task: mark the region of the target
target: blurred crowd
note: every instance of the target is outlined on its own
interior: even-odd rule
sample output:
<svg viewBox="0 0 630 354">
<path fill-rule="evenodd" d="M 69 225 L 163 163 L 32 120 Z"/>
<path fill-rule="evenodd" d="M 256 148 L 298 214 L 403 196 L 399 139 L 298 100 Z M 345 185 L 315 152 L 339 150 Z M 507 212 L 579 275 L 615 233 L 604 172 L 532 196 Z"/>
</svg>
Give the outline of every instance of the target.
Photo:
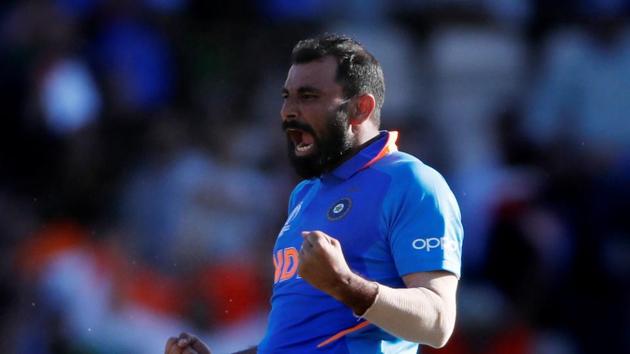
<svg viewBox="0 0 630 354">
<path fill-rule="evenodd" d="M 285 138 L 280 130 L 280 92 L 288 66 L 290 49 L 299 39 L 323 32 L 345 33 L 359 39 L 383 64 L 387 89 L 382 128 L 401 131 L 400 147 L 443 172 L 459 200 L 466 231 L 457 330 L 441 354 L 507 353 L 526 354 L 630 353 L 630 145 L 630 2 L 623 0 L 351 0 L 242 0 L 220 1 L 166 0 L 5 0 L 0 6 L 0 88 L 4 117 L 0 145 L 0 344 L 4 352 L 45 354 L 160 353 L 167 338 L 184 330 L 199 334 L 220 354 L 257 344 L 264 330 L 272 277 L 271 248 L 286 215 L 287 196 L 297 180 L 287 162 Z"/>
</svg>

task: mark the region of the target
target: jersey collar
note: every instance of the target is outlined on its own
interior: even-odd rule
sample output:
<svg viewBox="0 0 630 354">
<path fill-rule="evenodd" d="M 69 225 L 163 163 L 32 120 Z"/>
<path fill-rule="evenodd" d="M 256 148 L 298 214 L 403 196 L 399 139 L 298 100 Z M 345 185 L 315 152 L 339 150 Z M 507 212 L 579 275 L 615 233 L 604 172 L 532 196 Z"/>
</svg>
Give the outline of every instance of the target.
<svg viewBox="0 0 630 354">
<path fill-rule="evenodd" d="M 361 150 L 354 156 L 331 172 L 330 174 L 340 179 L 347 180 L 359 171 L 368 167 L 385 156 L 392 152 L 397 151 L 397 147 L 396 143 L 398 136 L 398 131 L 381 131 L 377 139 Z"/>
</svg>

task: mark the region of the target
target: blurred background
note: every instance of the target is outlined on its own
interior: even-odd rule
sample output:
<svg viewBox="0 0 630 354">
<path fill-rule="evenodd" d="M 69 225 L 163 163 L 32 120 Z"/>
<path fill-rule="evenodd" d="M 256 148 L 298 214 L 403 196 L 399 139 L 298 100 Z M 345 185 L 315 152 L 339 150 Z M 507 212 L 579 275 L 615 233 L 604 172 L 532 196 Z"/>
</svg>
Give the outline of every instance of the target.
<svg viewBox="0 0 630 354">
<path fill-rule="evenodd" d="M 185 330 L 200 334 L 220 354 L 257 344 L 264 330 L 273 275 L 271 248 L 286 215 L 287 196 L 297 180 L 287 162 L 285 140 L 280 128 L 280 92 L 289 64 L 289 52 L 298 39 L 324 32 L 346 33 L 360 40 L 383 64 L 387 88 L 382 127 L 401 131 L 400 147 L 443 172 L 460 202 L 466 231 L 457 330 L 443 354 L 503 353 L 532 354 L 630 353 L 630 21 L 630 2 L 622 0 L 346 0 L 241 0 L 219 1 L 167 0 L 4 0 L 0 6 L 0 87 L 3 121 L 0 137 L 0 341 L 2 352 L 43 354 L 162 353 L 166 338 Z"/>
</svg>

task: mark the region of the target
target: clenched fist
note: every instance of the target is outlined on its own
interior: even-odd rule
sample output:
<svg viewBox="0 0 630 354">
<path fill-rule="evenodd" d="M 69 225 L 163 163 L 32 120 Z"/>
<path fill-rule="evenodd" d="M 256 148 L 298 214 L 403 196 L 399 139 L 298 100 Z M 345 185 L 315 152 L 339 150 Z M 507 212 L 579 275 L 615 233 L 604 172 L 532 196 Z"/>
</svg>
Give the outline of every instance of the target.
<svg viewBox="0 0 630 354">
<path fill-rule="evenodd" d="M 354 273 L 349 267 L 343 254 L 340 242 L 336 239 L 320 231 L 303 231 L 302 235 L 304 240 L 299 255 L 298 275 L 313 286 L 326 293 L 350 307 L 355 314 L 362 314 L 373 303 L 379 288 L 375 282 L 369 281 Z"/>
<path fill-rule="evenodd" d="M 209 348 L 200 340 L 194 336 L 187 333 L 181 333 L 178 338 L 172 337 L 168 339 L 165 348 L 165 354 L 211 354 Z"/>
<path fill-rule="evenodd" d="M 342 251 L 341 246 L 338 240 L 320 231 L 306 231 L 301 233 L 304 240 L 299 255 L 298 275 L 315 287 L 323 291 L 333 295 L 352 273 L 346 261 Z"/>
</svg>

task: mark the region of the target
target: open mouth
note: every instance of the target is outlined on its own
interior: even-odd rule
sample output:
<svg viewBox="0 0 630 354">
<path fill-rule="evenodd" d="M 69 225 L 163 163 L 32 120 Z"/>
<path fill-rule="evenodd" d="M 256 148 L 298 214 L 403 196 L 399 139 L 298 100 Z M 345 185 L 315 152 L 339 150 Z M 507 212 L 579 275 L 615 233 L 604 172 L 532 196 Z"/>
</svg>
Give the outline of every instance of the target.
<svg viewBox="0 0 630 354">
<path fill-rule="evenodd" d="M 312 134 L 299 129 L 290 128 L 285 131 L 292 142 L 294 146 L 295 156 L 304 156 L 309 154 L 313 152 L 315 148 L 315 140 Z"/>
</svg>

